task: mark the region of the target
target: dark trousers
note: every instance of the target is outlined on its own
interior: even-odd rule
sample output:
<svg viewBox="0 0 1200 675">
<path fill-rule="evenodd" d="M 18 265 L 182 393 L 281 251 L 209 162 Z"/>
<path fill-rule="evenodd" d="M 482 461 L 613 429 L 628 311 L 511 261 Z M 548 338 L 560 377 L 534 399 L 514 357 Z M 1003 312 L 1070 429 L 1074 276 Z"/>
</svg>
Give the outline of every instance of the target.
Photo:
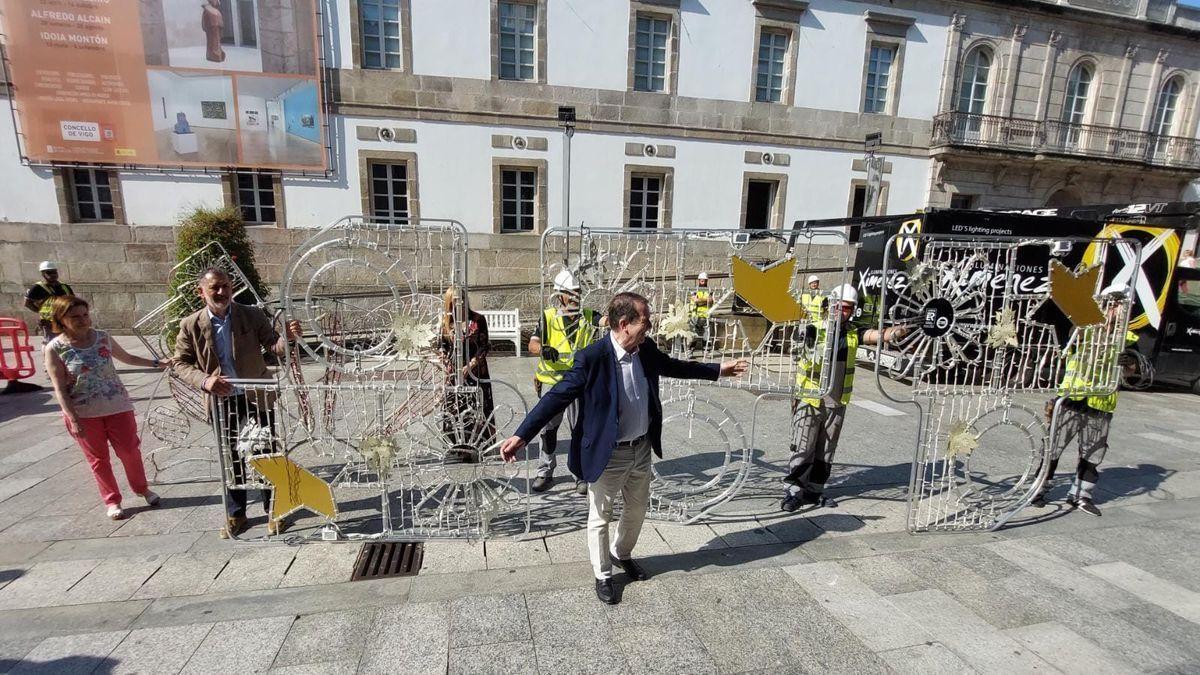
<svg viewBox="0 0 1200 675">
<path fill-rule="evenodd" d="M 789 494 L 800 493 L 806 499 L 816 499 L 823 494 L 825 484 L 829 478 L 845 414 L 845 407 L 810 406 L 794 398 L 793 403 L 791 454 L 787 474 L 784 478 Z"/>
<path fill-rule="evenodd" d="M 264 402 L 253 400 L 241 393 L 224 399 L 217 415 L 217 426 L 222 444 L 228 451 L 227 480 L 240 484 L 246 481 L 246 455 L 267 454 L 274 452 L 276 447 L 273 408 Z M 232 517 L 245 517 L 249 491 L 242 489 L 227 489 L 227 516 Z M 256 442 L 250 433 L 255 427 L 269 431 L 269 442 Z M 260 492 L 264 510 L 269 516 L 271 500 L 271 490 L 263 488 Z"/>
</svg>

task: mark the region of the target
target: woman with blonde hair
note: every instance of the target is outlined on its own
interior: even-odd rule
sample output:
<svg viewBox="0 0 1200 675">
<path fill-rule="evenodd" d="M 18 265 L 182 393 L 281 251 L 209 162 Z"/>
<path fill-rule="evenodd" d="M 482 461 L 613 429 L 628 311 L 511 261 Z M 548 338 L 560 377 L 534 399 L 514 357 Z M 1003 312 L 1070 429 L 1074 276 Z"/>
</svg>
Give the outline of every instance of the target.
<svg viewBox="0 0 1200 675">
<path fill-rule="evenodd" d="M 53 298 L 50 318 L 53 329 L 59 334 L 44 348 L 46 369 L 61 407 L 67 430 L 83 450 L 111 519 L 118 520 L 126 517 L 121 507 L 122 496 L 113 472 L 109 446 L 123 464 L 129 487 L 151 506 L 158 505 L 159 497 L 147 486 L 132 400 L 115 370 L 113 359 L 135 366 L 164 368 L 168 363 L 128 354 L 107 332 L 93 329 L 87 301 L 69 294 Z"/>
<path fill-rule="evenodd" d="M 478 451 L 493 443 L 495 434 L 493 419 L 494 402 L 487 357 L 490 346 L 487 322 L 483 315 L 471 310 L 465 292 L 457 286 L 451 286 L 444 295 L 443 312 L 440 324 L 440 347 L 448 385 L 479 386 L 478 398 L 473 393 L 450 393 L 446 400 L 447 422 L 457 421 L 461 424 L 446 424 L 444 430 L 455 445 L 464 447 L 456 449 L 464 461 L 477 461 Z M 462 357 L 461 371 L 454 357 L 454 344 L 457 339 Z M 477 410 L 480 414 L 467 424 L 462 424 L 469 410 Z M 459 330 L 456 324 L 461 318 L 463 324 Z"/>
</svg>

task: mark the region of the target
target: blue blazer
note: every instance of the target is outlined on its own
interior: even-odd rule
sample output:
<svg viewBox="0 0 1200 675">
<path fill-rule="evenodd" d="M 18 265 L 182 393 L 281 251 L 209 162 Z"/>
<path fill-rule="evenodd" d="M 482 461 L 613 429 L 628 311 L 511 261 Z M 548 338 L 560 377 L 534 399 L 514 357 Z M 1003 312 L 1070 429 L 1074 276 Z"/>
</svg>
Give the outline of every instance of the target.
<svg viewBox="0 0 1200 675">
<path fill-rule="evenodd" d="M 573 368 L 565 374 L 561 381 L 544 394 L 515 432 L 527 444 L 553 418 L 579 399 L 581 403 L 572 435 L 567 466 L 573 474 L 589 482 L 595 482 L 606 468 L 616 444 L 618 430 L 619 372 L 611 337 L 607 335 L 575 355 Z M 662 407 L 659 395 L 659 376 L 681 379 L 718 380 L 720 364 L 676 360 L 661 352 L 651 340 L 646 339 L 638 351 L 650 395 L 650 424 L 648 432 L 655 454 L 661 457 Z"/>
</svg>

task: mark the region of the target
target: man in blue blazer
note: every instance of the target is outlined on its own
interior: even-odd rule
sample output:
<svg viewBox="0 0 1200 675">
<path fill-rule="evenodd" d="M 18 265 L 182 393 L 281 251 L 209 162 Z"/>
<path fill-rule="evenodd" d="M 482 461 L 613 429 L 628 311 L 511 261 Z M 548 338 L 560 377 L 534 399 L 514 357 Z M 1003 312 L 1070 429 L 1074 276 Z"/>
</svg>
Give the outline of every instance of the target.
<svg viewBox="0 0 1200 675">
<path fill-rule="evenodd" d="M 737 376 L 747 369 L 746 361 L 729 361 L 719 365 L 677 360 L 662 353 L 653 342 L 644 340 L 652 327 L 648 299 L 634 293 L 619 293 L 613 298 L 608 311 L 610 334 L 576 354 L 573 367 L 556 386 L 545 393 L 517 430 L 499 449 L 507 462 L 547 424 L 576 400 L 581 400 L 569 450 L 568 466 L 572 473 L 589 483 L 588 541 L 599 600 L 611 605 L 617 602 L 612 580 L 613 559 L 631 579 L 644 580 L 648 575 L 631 557 L 648 507 L 651 476 L 651 452 L 661 457 L 662 408 L 659 396 L 659 377 L 717 380 L 719 376 Z M 613 503 L 619 494 L 625 502 L 610 549 L 609 532 Z"/>
</svg>

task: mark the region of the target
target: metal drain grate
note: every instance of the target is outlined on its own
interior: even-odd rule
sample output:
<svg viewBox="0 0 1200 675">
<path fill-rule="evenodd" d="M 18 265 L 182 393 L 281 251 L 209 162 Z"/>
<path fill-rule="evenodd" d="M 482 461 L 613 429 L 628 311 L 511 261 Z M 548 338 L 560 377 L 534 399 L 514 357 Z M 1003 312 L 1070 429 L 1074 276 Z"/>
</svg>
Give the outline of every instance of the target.
<svg viewBox="0 0 1200 675">
<path fill-rule="evenodd" d="M 420 571 L 423 558 L 423 544 L 412 542 L 390 542 L 386 543 L 368 543 L 364 545 L 354 564 L 351 581 L 415 575 Z"/>
</svg>

